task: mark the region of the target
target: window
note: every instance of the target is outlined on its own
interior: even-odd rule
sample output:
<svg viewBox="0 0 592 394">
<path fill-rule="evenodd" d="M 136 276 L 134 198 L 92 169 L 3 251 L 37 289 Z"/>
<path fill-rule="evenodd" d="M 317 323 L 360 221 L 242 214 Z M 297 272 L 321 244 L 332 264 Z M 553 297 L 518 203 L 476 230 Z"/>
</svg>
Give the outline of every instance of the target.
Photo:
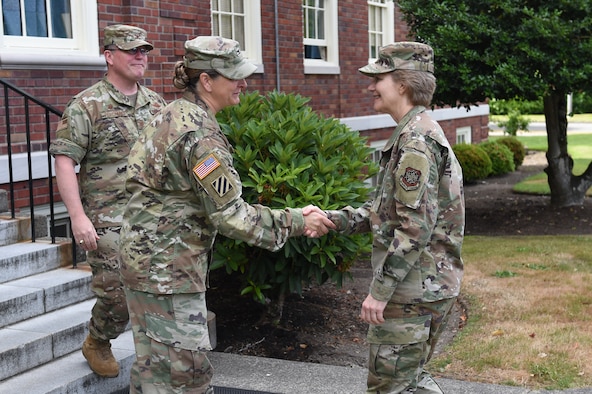
<svg viewBox="0 0 592 394">
<path fill-rule="evenodd" d="M 0 67 L 5 68 L 18 68 L 23 65 L 32 68 L 73 68 L 80 69 L 86 66 L 93 69 L 106 66 L 101 58 L 99 48 L 97 8 L 96 0 L 0 0 L 2 8 L 0 47 L 2 54 Z"/>
<path fill-rule="evenodd" d="M 394 42 L 394 2 L 391 0 L 368 0 L 368 23 L 369 45 L 369 60 L 372 61 L 378 57 L 378 51 L 380 47 L 388 44 Z"/>
<path fill-rule="evenodd" d="M 337 0 L 303 0 L 303 25 L 304 59 L 305 73 L 326 74 L 337 74 L 340 72 L 338 55 Z"/>
<path fill-rule="evenodd" d="M 31 0 L 23 2 L 18 0 L 3 0 L 3 12 L 4 34 L 10 36 L 38 37 L 57 38 L 72 38 L 72 28 L 70 2 L 69 0 L 50 0 L 50 9 L 46 10 L 45 0 Z"/>
<path fill-rule="evenodd" d="M 470 125 L 465 127 L 461 127 L 456 129 L 456 144 L 463 144 L 461 143 L 471 144 L 472 142 L 471 133 L 471 129 Z"/>
<path fill-rule="evenodd" d="M 216 35 L 236 40 L 240 45 L 241 49 L 247 58 L 259 66 L 257 72 L 263 72 L 262 59 L 261 32 L 261 21 L 260 0 L 211 0 L 212 35 Z"/>
</svg>

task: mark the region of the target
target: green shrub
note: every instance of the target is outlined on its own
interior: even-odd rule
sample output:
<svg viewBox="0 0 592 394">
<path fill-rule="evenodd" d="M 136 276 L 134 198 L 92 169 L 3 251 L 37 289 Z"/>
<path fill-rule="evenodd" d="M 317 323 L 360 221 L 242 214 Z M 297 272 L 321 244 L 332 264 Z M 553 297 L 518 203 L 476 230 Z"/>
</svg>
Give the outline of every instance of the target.
<svg viewBox="0 0 592 394">
<path fill-rule="evenodd" d="M 310 99 L 299 95 L 271 92 L 264 96 L 255 92 L 241 95 L 241 104 L 221 110 L 217 117 L 224 132 L 234 147 L 234 165 L 243 183 L 242 198 L 250 204 L 262 204 L 273 208 L 298 207 L 314 204 L 323 209 L 338 209 L 348 205 L 359 207 L 368 199 L 370 190 L 364 179 L 377 174 L 377 165 L 370 160 L 371 149 L 364 138 L 335 119 L 322 117 L 306 105 Z M 287 294 L 302 291 L 302 286 L 314 282 L 321 283 L 330 280 L 340 286 L 344 278 L 351 277 L 349 270 L 353 263 L 369 252 L 371 247 L 371 234 L 347 236 L 332 232 L 316 240 L 303 237 L 291 238 L 281 251 L 272 252 L 218 236 L 212 269 L 225 268 L 228 273 L 239 272 L 243 281 L 242 294 L 250 293 L 259 302 L 280 299 Z"/>
<path fill-rule="evenodd" d="M 516 99 L 506 100 L 501 100 L 493 99 L 489 101 L 490 113 L 492 115 L 509 115 L 513 111 L 524 114 L 544 114 L 543 102 L 542 98 L 538 100 L 529 101 Z"/>
<path fill-rule="evenodd" d="M 487 153 L 482 148 L 477 145 L 469 144 L 457 144 L 453 146 L 453 150 L 463 170 L 463 179 L 465 183 L 471 183 L 488 177 L 492 171 L 492 163 Z"/>
<path fill-rule="evenodd" d="M 523 162 L 526 154 L 526 150 L 522 142 L 517 138 L 513 136 L 505 136 L 495 140 L 496 142 L 504 145 L 509 148 L 513 155 L 513 159 L 515 168 L 518 168 Z"/>
<path fill-rule="evenodd" d="M 592 113 L 592 97 L 589 93 L 585 92 L 575 92 L 573 95 L 573 107 L 572 114 L 585 114 Z"/>
<path fill-rule="evenodd" d="M 496 124 L 500 127 L 505 129 L 503 131 L 511 136 L 516 136 L 518 131 L 521 130 L 527 131 L 531 119 L 524 117 L 521 113 L 516 110 L 511 110 L 508 115 L 507 120 L 501 121 Z"/>
<path fill-rule="evenodd" d="M 492 170 L 490 175 L 496 176 L 515 171 L 514 158 L 512 151 L 507 146 L 496 141 L 485 141 L 479 144 L 479 145 L 488 155 L 492 163 Z"/>
</svg>

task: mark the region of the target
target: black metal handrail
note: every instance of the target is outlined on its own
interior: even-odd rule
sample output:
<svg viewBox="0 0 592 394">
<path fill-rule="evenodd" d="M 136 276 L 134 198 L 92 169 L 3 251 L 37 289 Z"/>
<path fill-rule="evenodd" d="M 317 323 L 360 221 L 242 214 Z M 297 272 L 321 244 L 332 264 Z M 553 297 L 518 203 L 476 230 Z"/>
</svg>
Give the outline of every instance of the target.
<svg viewBox="0 0 592 394">
<path fill-rule="evenodd" d="M 0 79 L 0 84 L 3 85 L 5 114 L 6 121 L 4 121 L 7 144 L 8 170 L 9 180 L 10 202 L 11 207 L 10 211 L 12 220 L 16 217 L 14 185 L 13 150 L 11 134 L 11 130 L 14 124 L 11 120 L 10 104 L 12 100 L 17 100 L 22 96 L 24 108 L 24 116 L 26 140 L 28 171 L 28 191 L 31 226 L 31 241 L 36 242 L 35 225 L 35 213 L 32 159 L 31 122 L 29 104 L 33 103 L 44 109 L 45 127 L 45 140 L 47 148 L 50 144 L 52 127 L 51 129 L 50 115 L 53 114 L 61 118 L 62 112 L 50 105 L 34 97 L 15 86 L 6 80 Z M 54 205 L 53 178 L 51 157 L 48 153 L 47 160 L 48 177 L 47 180 L 49 191 L 50 227 L 51 242 L 55 244 L 55 216 Z M 9 90 L 17 94 L 16 98 L 9 96 Z"/>
</svg>

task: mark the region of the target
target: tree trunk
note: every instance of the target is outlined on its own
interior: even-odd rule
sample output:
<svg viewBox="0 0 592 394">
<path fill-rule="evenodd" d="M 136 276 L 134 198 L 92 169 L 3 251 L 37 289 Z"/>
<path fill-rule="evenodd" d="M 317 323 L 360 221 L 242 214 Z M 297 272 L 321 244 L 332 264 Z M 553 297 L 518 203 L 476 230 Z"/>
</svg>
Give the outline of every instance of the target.
<svg viewBox="0 0 592 394">
<path fill-rule="evenodd" d="M 258 327 L 266 325 L 271 325 L 275 327 L 281 326 L 280 325 L 283 314 L 283 310 L 285 302 L 285 294 L 281 293 L 277 297 L 277 299 L 270 299 L 259 320 L 256 324 Z"/>
<path fill-rule="evenodd" d="M 586 192 L 592 185 L 592 162 L 581 176 L 573 176 L 573 160 L 568 153 L 567 128 L 567 94 L 557 91 L 553 91 L 543 98 L 547 132 L 548 144 L 547 158 L 548 166 L 545 170 L 547 174 L 551 195 L 551 206 L 563 207 L 583 204 Z"/>
</svg>

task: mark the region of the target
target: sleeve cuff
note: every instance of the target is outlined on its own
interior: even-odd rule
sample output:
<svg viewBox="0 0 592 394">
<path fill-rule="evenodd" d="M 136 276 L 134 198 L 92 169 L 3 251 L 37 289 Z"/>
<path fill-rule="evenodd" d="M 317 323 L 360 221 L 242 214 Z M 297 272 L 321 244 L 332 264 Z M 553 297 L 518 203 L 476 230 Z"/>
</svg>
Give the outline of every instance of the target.
<svg viewBox="0 0 592 394">
<path fill-rule="evenodd" d="M 287 215 L 291 216 L 291 231 L 292 236 L 298 236 L 303 235 L 305 228 L 304 217 L 301 208 L 286 208 Z"/>
<path fill-rule="evenodd" d="M 383 281 L 380 281 L 374 277 L 370 285 L 370 295 L 378 301 L 389 301 L 392 297 L 395 291 L 397 283 L 393 278 L 388 277 L 384 277 Z"/>
<path fill-rule="evenodd" d="M 340 232 L 342 232 L 347 229 L 347 224 L 348 219 L 347 218 L 343 213 L 342 211 L 336 210 L 325 210 L 324 212 L 326 213 L 328 218 L 336 225 L 336 227 L 335 231 Z"/>
</svg>

